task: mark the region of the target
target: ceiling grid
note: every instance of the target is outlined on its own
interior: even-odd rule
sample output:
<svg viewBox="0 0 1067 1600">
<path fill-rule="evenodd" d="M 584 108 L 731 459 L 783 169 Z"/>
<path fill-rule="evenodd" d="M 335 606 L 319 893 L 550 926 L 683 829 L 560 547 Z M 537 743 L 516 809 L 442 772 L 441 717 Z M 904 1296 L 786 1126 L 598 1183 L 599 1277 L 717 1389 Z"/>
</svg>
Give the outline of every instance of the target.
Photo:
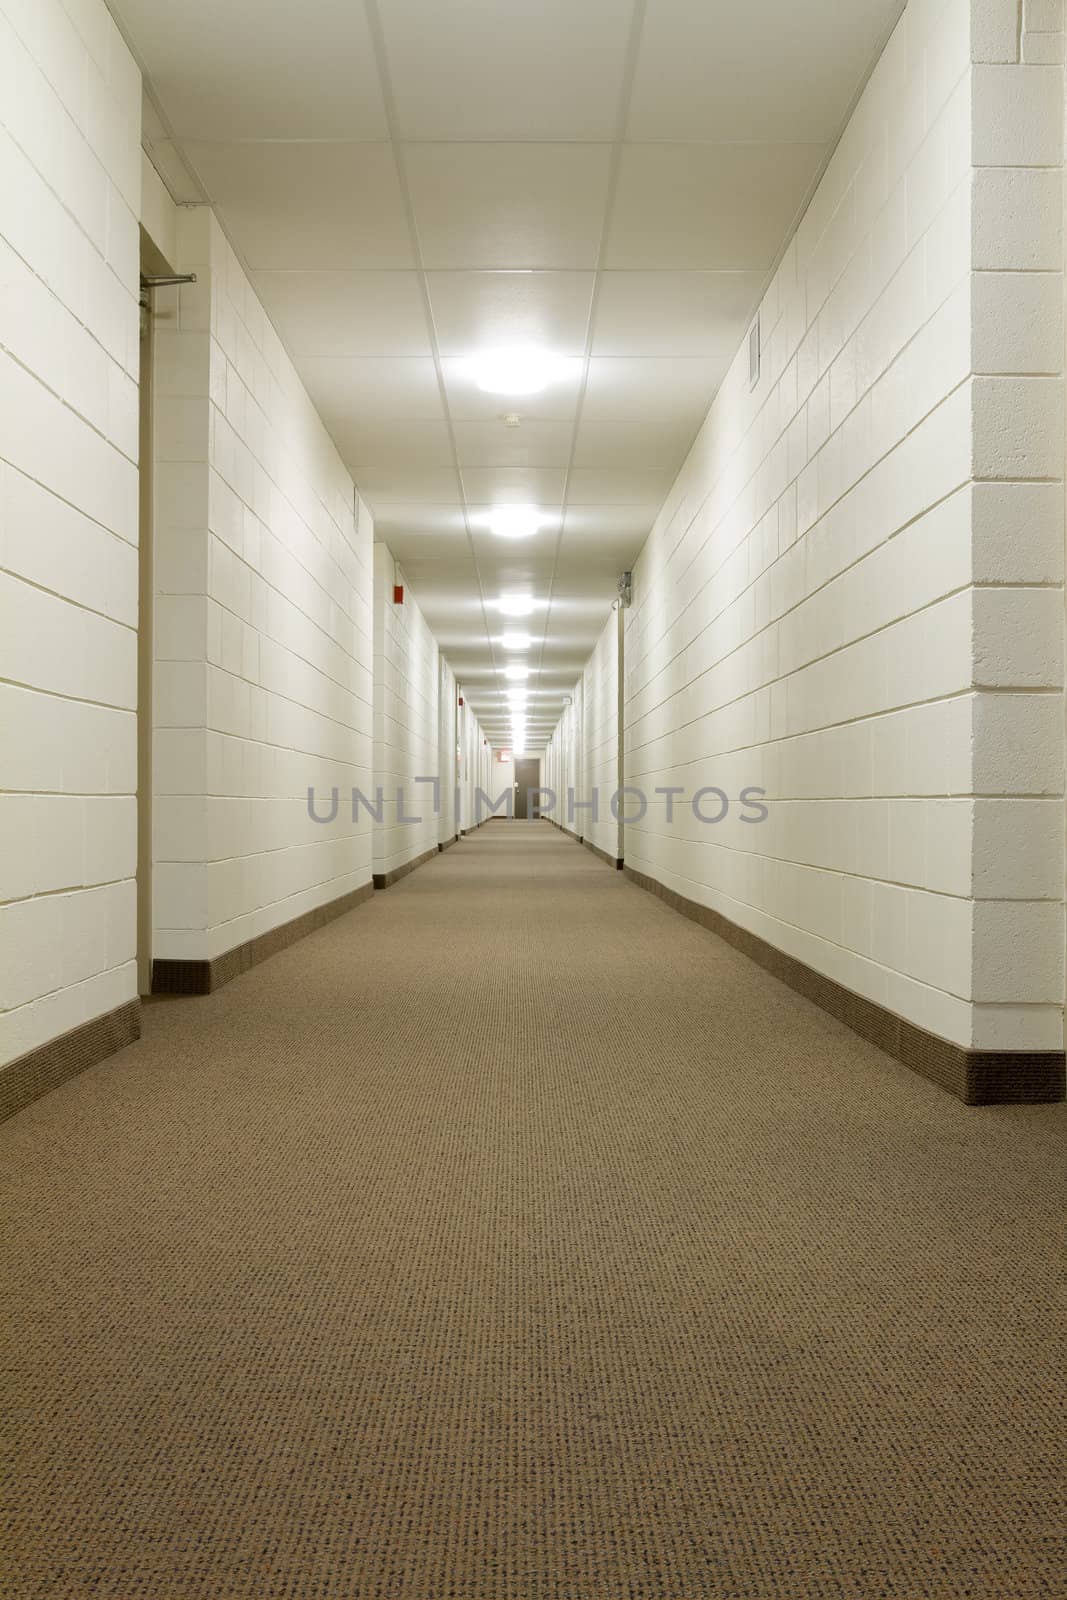
<svg viewBox="0 0 1067 1600">
<path fill-rule="evenodd" d="M 631 567 L 746 329 L 796 217 L 900 5 L 900 0 L 775 0 L 743 9 L 732 0 L 507 0 L 313 0 L 263 7 L 259 0 L 111 0 L 161 114 L 145 127 L 163 168 L 189 173 L 218 216 L 456 674 L 493 742 L 508 742 L 502 634 L 519 625 L 531 635 L 527 745 L 536 750 L 555 723 L 605 623 L 620 573 Z M 469 359 L 505 346 L 530 346 L 570 360 L 571 370 L 537 394 L 483 394 Z M 541 525 L 529 538 L 497 538 L 487 526 L 494 507 L 534 505 Z M 511 624 L 494 603 L 508 592 L 527 592 L 538 604 L 528 622 Z"/>
</svg>

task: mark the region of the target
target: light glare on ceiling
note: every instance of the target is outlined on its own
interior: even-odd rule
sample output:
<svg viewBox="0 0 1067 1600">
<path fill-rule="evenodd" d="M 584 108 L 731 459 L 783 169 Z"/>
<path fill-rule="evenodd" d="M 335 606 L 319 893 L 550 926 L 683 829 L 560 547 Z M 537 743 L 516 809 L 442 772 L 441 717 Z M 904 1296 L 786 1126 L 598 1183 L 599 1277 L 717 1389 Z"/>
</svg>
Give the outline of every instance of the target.
<svg viewBox="0 0 1067 1600">
<path fill-rule="evenodd" d="M 517 540 L 529 537 L 537 533 L 541 524 L 541 517 L 535 505 L 517 504 L 494 508 L 487 518 L 487 525 L 493 534 L 502 539 Z"/>
<path fill-rule="evenodd" d="M 535 602 L 529 596 L 515 595 L 508 595 L 499 597 L 497 604 L 499 611 L 506 616 L 518 618 L 531 615 L 535 607 Z"/>
<path fill-rule="evenodd" d="M 531 636 L 525 633 L 507 632 L 501 636 L 500 642 L 503 649 L 511 651 L 523 651 L 529 649 L 532 643 Z"/>
<path fill-rule="evenodd" d="M 530 676 L 530 669 L 523 665 L 512 664 L 507 666 L 504 670 L 504 675 L 506 679 L 513 681 L 524 681 Z"/>
<path fill-rule="evenodd" d="M 577 375 L 582 365 L 580 358 L 562 357 L 534 347 L 512 347 L 485 352 L 471 357 L 462 363 L 462 369 L 483 393 L 524 395 L 539 393 L 551 384 Z"/>
</svg>

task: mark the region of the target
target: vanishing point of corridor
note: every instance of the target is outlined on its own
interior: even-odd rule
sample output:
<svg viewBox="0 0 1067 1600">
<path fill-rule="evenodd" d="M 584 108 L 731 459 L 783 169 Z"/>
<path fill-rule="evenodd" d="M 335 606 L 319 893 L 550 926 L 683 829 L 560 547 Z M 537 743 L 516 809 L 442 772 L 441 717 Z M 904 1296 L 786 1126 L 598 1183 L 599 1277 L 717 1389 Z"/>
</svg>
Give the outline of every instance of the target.
<svg viewBox="0 0 1067 1600">
<path fill-rule="evenodd" d="M 1055 1477 L 1061 1324 L 1053 1308 L 1061 1258 L 1050 1235 L 1062 1194 L 1063 1106 L 967 1108 L 881 1053 L 544 823 L 490 823 L 412 877 L 209 996 L 151 1005 L 143 1040 L 38 1100 L 0 1130 L 9 1224 L 7 1366 L 20 1464 L 8 1513 L 5 1596 L 114 1600 L 520 1600 L 770 1600 L 774 1597 L 1049 1597 L 1062 1593 Z"/>
</svg>

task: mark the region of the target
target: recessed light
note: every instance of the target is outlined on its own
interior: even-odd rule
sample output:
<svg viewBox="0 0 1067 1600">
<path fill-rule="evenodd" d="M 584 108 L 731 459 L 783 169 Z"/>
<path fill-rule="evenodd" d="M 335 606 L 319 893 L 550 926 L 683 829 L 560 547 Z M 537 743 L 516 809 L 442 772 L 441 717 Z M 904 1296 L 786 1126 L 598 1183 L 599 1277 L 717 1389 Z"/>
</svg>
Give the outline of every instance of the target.
<svg viewBox="0 0 1067 1600">
<path fill-rule="evenodd" d="M 577 375 L 582 365 L 580 358 L 562 357 L 534 347 L 514 347 L 485 352 L 472 357 L 462 363 L 462 369 L 483 392 L 497 394 L 532 394 L 540 392 L 551 384 Z"/>
<path fill-rule="evenodd" d="M 530 669 L 522 665 L 509 665 L 504 670 L 504 675 L 507 679 L 515 681 L 524 681 L 530 676 Z"/>
<path fill-rule="evenodd" d="M 535 608 L 535 601 L 528 596 L 516 595 L 508 595 L 499 597 L 496 603 L 499 610 L 503 615 L 518 618 L 531 615 Z"/>
<path fill-rule="evenodd" d="M 525 633 L 507 632 L 501 636 L 500 642 L 503 649 L 511 651 L 523 651 L 529 649 L 532 643 L 531 636 Z"/>
<path fill-rule="evenodd" d="M 537 533 L 542 521 L 536 507 L 531 505 L 517 504 L 495 508 L 486 519 L 487 526 L 494 535 L 503 539 L 517 540 L 527 538 Z"/>
</svg>

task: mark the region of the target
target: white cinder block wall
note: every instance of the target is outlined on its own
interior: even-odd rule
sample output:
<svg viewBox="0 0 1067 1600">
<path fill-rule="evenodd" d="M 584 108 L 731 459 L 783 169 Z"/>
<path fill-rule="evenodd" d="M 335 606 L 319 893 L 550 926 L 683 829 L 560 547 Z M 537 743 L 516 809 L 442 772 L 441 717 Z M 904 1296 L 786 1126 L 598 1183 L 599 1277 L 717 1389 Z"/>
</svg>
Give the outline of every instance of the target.
<svg viewBox="0 0 1067 1600">
<path fill-rule="evenodd" d="M 581 695 L 583 710 L 583 754 L 581 780 L 578 785 L 573 821 L 569 817 L 565 795 L 563 820 L 567 826 L 614 861 L 623 857 L 623 830 L 612 809 L 612 803 L 623 782 L 620 760 L 619 689 L 622 662 L 619 612 L 613 609 L 583 673 Z M 622 809 L 620 801 L 616 806 L 621 817 Z"/>
<path fill-rule="evenodd" d="M 387 545 L 374 545 L 374 785 L 383 790 L 383 822 L 374 828 L 374 874 L 386 876 L 438 847 L 440 821 L 434 810 L 432 778 L 439 776 L 439 653 L 437 643 Z M 393 603 L 394 584 L 404 585 L 403 603 Z"/>
<path fill-rule="evenodd" d="M 1025 0 L 1001 0 L 912 0 L 886 48 L 760 308 L 762 367 L 753 389 L 745 341 L 635 567 L 634 605 L 625 615 L 625 778 L 649 793 L 648 815 L 624 828 L 626 864 L 727 917 L 860 994 L 946 1039 L 974 1048 L 1058 1049 L 1064 1001 L 1062 199 L 1062 0 Z M 585 781 L 604 781 L 609 719 L 602 640 L 586 671 Z M 677 799 L 672 825 L 655 787 L 719 785 L 734 801 L 724 822 L 705 826 Z M 743 823 L 737 797 L 749 784 L 767 790 L 769 820 Z"/>
<path fill-rule="evenodd" d="M 439 794 L 438 839 L 443 846 L 455 841 L 459 831 L 456 795 L 458 770 L 457 737 L 458 691 L 454 673 L 443 655 L 439 655 L 438 720 L 438 768 Z"/>
<path fill-rule="evenodd" d="M 460 822 L 462 831 L 468 832 L 484 823 L 490 814 L 490 807 L 484 800 L 478 801 L 478 790 L 495 800 L 513 779 L 501 776 L 504 770 L 495 760 L 494 753 L 470 705 L 466 703 L 458 710 Z M 460 685 L 459 697 L 467 700 Z M 497 814 L 505 815 L 502 806 Z"/>
<path fill-rule="evenodd" d="M 586 813 L 577 810 L 572 821 L 569 817 L 570 794 L 576 802 L 582 799 L 581 758 L 581 715 L 582 681 L 578 682 L 546 747 L 542 769 L 542 781 L 553 793 L 556 801 L 550 812 L 551 819 L 574 836 L 580 836 L 580 824 Z"/>
<path fill-rule="evenodd" d="M 371 882 L 371 822 L 364 812 L 353 822 L 349 790 L 371 788 L 373 707 L 371 519 L 211 211 L 183 208 L 179 215 L 180 271 L 196 271 L 198 282 L 172 296 L 173 319 L 168 329 L 166 296 L 157 295 L 155 616 L 154 623 L 154 866 L 155 957 L 211 958 Z M 329 815 L 332 787 L 340 788 L 337 819 L 320 825 L 308 815 L 307 790 L 315 787 L 320 815 Z"/>
<path fill-rule="evenodd" d="M 139 309 L 140 75 L 102 0 L 0 0 L 0 765 L 0 948 L 0 1061 L 8 1061 L 136 997 L 136 770 Z"/>
</svg>

